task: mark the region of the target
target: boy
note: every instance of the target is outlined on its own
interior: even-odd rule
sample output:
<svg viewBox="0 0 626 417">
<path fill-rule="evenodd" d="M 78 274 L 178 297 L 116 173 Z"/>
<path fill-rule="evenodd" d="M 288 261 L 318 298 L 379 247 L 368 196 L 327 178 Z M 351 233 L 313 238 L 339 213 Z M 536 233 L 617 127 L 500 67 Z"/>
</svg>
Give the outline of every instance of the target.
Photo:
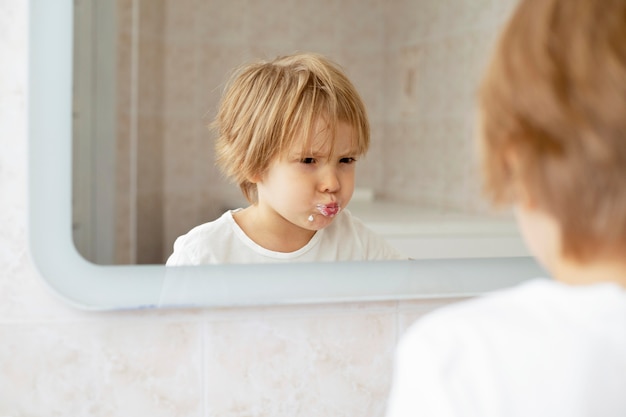
<svg viewBox="0 0 626 417">
<path fill-rule="evenodd" d="M 626 416 L 626 0 L 522 0 L 500 39 L 480 90 L 481 142 L 486 190 L 494 202 L 514 205 L 518 224 L 533 255 L 550 271 L 554 280 L 536 279 L 514 288 L 438 310 L 416 322 L 404 335 L 398 347 L 393 384 L 386 417 L 421 416 L 568 416 Z"/>
<path fill-rule="evenodd" d="M 234 74 L 226 88 L 213 127 L 217 131 L 216 152 L 217 164 L 227 176 L 237 182 L 250 204 L 247 208 L 227 211 L 219 219 L 196 227 L 176 241 L 167 265 L 188 265 L 228 263 L 306 262 L 407 259 L 345 210 L 353 194 L 357 159 L 367 153 L 370 138 L 369 125 L 364 105 L 355 88 L 339 67 L 321 55 L 305 53 L 277 58 L 273 61 L 252 63 L 239 68 Z"/>
</svg>

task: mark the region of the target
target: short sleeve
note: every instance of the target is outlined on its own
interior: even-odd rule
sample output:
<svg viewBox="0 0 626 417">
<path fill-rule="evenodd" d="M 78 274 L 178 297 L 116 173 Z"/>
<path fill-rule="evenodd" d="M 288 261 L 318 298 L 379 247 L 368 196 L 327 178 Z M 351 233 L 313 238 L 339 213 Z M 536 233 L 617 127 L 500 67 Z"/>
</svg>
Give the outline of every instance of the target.
<svg viewBox="0 0 626 417">
<path fill-rule="evenodd" d="M 175 266 L 194 265 L 194 262 L 190 254 L 190 250 L 187 248 L 186 239 L 186 234 L 177 238 L 174 245 L 173 253 L 169 257 L 166 262 L 166 266 Z"/>
</svg>

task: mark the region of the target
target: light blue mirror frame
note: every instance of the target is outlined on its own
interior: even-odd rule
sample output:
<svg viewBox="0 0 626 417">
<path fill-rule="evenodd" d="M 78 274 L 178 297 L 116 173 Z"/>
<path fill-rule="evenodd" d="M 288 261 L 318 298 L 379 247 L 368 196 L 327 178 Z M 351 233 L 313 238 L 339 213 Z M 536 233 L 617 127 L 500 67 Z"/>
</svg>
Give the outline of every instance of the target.
<svg viewBox="0 0 626 417">
<path fill-rule="evenodd" d="M 30 0 L 29 126 L 29 234 L 31 255 L 44 280 L 57 294 L 76 307 L 92 310 L 107 310 L 175 307 L 199 307 L 269 305 L 447 297 L 473 295 L 512 285 L 544 273 L 532 258 L 465 259 L 387 262 L 260 265 L 237 265 L 167 268 L 161 265 L 123 266 L 106 266 L 89 263 L 77 252 L 72 239 L 71 188 L 72 110 L 73 0 Z"/>
</svg>

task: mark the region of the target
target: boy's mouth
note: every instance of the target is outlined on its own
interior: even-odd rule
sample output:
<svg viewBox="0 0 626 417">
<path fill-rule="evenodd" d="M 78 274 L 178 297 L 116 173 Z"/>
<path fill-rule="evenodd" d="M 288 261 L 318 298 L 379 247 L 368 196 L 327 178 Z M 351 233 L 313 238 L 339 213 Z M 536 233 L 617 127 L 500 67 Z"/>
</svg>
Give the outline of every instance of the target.
<svg viewBox="0 0 626 417">
<path fill-rule="evenodd" d="M 330 203 L 328 204 L 318 204 L 317 203 L 316 208 L 323 216 L 328 217 L 333 217 L 338 214 L 341 209 L 341 207 L 336 203 Z"/>
</svg>

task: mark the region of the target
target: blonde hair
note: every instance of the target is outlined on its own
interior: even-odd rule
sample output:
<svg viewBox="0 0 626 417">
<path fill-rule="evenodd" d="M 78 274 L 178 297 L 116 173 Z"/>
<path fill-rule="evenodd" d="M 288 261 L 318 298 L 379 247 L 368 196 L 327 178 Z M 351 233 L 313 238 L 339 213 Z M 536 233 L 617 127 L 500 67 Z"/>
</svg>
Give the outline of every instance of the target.
<svg viewBox="0 0 626 417">
<path fill-rule="evenodd" d="M 284 154 L 298 138 L 310 138 L 316 123 L 322 118 L 329 126 L 333 142 L 337 123 L 341 121 L 349 124 L 355 129 L 356 135 L 355 151 L 357 156 L 365 154 L 368 150 L 370 138 L 370 128 L 364 104 L 354 86 L 338 65 L 322 55 L 310 53 L 302 53 L 277 58 L 269 62 L 263 61 L 250 63 L 237 68 L 227 84 L 215 119 L 211 126 L 217 133 L 216 146 L 216 162 L 224 174 L 238 184 L 248 201 L 256 202 L 256 185 L 250 179 L 263 173 L 274 159 Z"/>
<path fill-rule="evenodd" d="M 520 185 L 542 209 L 554 216 L 561 226 L 563 255 L 580 262 L 603 253 L 623 251 L 626 247 L 626 0 L 522 0 L 501 36 L 480 90 L 481 138 L 485 190 L 494 203 L 512 203 L 515 198 L 515 184 Z"/>
</svg>

